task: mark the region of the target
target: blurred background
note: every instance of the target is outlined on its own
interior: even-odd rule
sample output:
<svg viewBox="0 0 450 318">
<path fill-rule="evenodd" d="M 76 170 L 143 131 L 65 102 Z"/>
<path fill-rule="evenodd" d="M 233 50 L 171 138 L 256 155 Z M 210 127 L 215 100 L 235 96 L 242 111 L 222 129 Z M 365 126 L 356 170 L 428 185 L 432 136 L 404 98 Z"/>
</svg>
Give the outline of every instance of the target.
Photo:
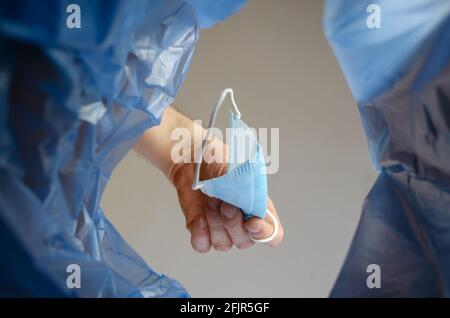
<svg viewBox="0 0 450 318">
<path fill-rule="evenodd" d="M 103 198 L 102 205 L 111 221 L 128 241 L 154 269 L 178 279 L 194 297 L 326 297 L 331 289 L 345 257 L 358 221 L 362 203 L 376 176 L 369 159 L 366 143 L 356 106 L 345 80 L 323 34 L 322 23 L 323 1 L 297 0 L 250 0 L 243 10 L 225 22 L 202 32 L 196 50 L 190 70 L 175 104 L 178 109 L 194 119 L 202 119 L 205 124 L 222 89 L 232 87 L 244 120 L 252 127 L 280 128 L 280 167 L 278 173 L 269 176 L 269 193 L 276 205 L 286 232 L 284 242 L 277 248 L 258 246 L 245 250 L 234 249 L 226 253 L 212 251 L 206 254 L 198 254 L 191 249 L 190 238 L 174 189 L 159 171 L 134 151 L 130 152 L 115 170 Z M 218 127 L 225 128 L 226 111 L 222 110 Z"/>
</svg>

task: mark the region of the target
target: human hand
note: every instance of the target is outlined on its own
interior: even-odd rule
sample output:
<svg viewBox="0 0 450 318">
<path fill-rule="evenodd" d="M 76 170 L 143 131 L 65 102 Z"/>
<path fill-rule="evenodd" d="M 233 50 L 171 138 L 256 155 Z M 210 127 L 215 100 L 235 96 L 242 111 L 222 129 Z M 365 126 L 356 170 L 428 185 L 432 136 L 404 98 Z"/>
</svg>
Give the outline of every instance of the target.
<svg viewBox="0 0 450 318">
<path fill-rule="evenodd" d="M 219 251 L 227 251 L 231 249 L 233 245 L 240 249 L 246 249 L 254 244 L 249 235 L 256 239 L 262 239 L 270 236 L 274 230 L 274 225 L 268 216 L 264 219 L 253 217 L 245 221 L 243 215 L 239 208 L 226 203 L 216 198 L 212 198 L 203 193 L 199 190 L 192 190 L 192 183 L 195 167 L 195 163 L 184 163 L 175 165 L 169 176 L 176 189 L 180 205 L 186 219 L 186 225 L 191 234 L 191 244 L 194 249 L 201 253 L 209 251 L 211 247 Z M 201 175 L 201 179 L 208 179 L 220 176 L 226 173 L 227 166 L 226 163 L 202 163 Z M 272 241 L 264 243 L 269 246 L 275 246 L 282 242 L 284 233 L 274 205 L 270 197 L 268 200 L 268 208 L 274 215 L 278 221 L 279 227 L 278 233 Z"/>
<path fill-rule="evenodd" d="M 171 155 L 175 142 L 170 137 L 174 129 L 181 127 L 188 130 L 191 136 L 195 136 L 194 127 L 194 122 L 171 107 L 169 107 L 164 114 L 160 125 L 153 127 L 145 132 L 136 146 L 136 150 L 158 167 L 168 178 L 175 187 L 177 192 L 180 205 L 186 219 L 186 225 L 191 234 L 191 245 L 197 252 L 208 252 L 212 246 L 218 251 L 227 251 L 234 245 L 241 249 L 248 248 L 254 244 L 249 235 L 256 239 L 263 239 L 271 236 L 274 230 L 274 226 L 270 218 L 261 219 L 254 217 L 244 221 L 242 212 L 237 208 L 218 199 L 209 197 L 198 190 L 192 190 L 192 184 L 194 176 L 195 163 L 189 163 L 173 162 Z M 226 173 L 227 163 L 209 163 L 203 162 L 200 175 L 201 180 L 217 177 Z M 275 238 L 265 244 L 271 246 L 277 245 L 282 241 L 284 233 L 273 202 L 268 198 L 268 208 L 278 221 L 279 229 Z M 223 142 L 216 139 L 214 150 L 226 152 L 226 147 Z M 193 138 L 190 144 L 195 145 Z"/>
</svg>

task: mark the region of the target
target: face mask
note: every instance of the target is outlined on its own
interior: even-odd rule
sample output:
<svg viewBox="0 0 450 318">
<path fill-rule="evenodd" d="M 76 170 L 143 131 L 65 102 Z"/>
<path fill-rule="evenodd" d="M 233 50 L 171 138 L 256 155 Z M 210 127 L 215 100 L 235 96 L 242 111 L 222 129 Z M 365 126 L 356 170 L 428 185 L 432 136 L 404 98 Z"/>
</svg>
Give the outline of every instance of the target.
<svg viewBox="0 0 450 318">
<path fill-rule="evenodd" d="M 267 179 L 265 163 L 262 147 L 258 143 L 255 133 L 240 119 L 241 115 L 234 100 L 233 91 L 230 89 L 225 89 L 222 93 L 213 111 L 209 124 L 208 130 L 202 145 L 203 150 L 207 144 L 210 136 L 210 128 L 213 127 L 218 111 L 227 95 L 230 94 L 231 99 L 234 110 L 234 113 L 230 111 L 229 119 L 231 131 L 227 139 L 229 156 L 228 161 L 227 173 L 222 176 L 202 181 L 199 181 L 200 167 L 201 162 L 196 164 L 195 170 L 194 181 L 192 187 L 195 190 L 199 189 L 208 196 L 216 198 L 240 208 L 244 214 L 245 218 L 255 217 L 264 218 L 267 213 L 274 223 L 274 231 L 270 237 L 259 240 L 251 239 L 256 242 L 267 242 L 271 240 L 276 236 L 278 229 L 278 224 L 276 219 L 273 215 L 267 208 Z"/>
</svg>

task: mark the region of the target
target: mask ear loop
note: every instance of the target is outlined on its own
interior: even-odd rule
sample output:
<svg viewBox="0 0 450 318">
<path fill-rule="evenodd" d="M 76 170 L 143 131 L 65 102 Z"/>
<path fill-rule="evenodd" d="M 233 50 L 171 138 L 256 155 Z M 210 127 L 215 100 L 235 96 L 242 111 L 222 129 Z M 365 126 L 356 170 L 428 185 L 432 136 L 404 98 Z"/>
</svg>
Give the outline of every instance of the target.
<svg viewBox="0 0 450 318">
<path fill-rule="evenodd" d="M 223 103 L 224 100 L 229 93 L 231 101 L 235 113 L 238 119 L 241 119 L 241 114 L 235 102 L 233 90 L 230 88 L 228 88 L 223 90 L 213 110 L 209 123 L 205 138 L 203 139 L 202 144 L 200 157 L 200 161 L 195 163 L 194 181 L 193 179 L 192 189 L 197 190 L 203 187 L 203 182 L 199 181 L 200 169 L 203 157 L 203 149 L 205 149 L 211 134 L 211 128 L 214 126 L 218 112 Z"/>
<path fill-rule="evenodd" d="M 257 239 L 253 238 L 250 234 L 249 236 L 252 241 L 258 243 L 266 243 L 271 241 L 277 236 L 279 229 L 279 225 L 277 220 L 273 213 L 266 209 L 266 212 L 267 214 L 271 219 L 273 223 L 274 227 L 273 233 L 268 237 L 263 239 Z"/>
<path fill-rule="evenodd" d="M 241 118 L 241 114 L 238 108 L 234 99 L 234 94 L 232 88 L 228 88 L 223 90 L 213 110 L 209 123 L 205 138 L 203 139 L 202 144 L 200 157 L 200 161 L 195 164 L 194 178 L 193 180 L 192 189 L 195 190 L 201 189 L 204 183 L 199 180 L 200 171 L 200 167 L 202 162 L 203 156 L 203 150 L 206 146 L 211 134 L 211 128 L 214 126 L 218 112 L 223 103 L 224 100 L 229 93 L 231 101 L 235 113 L 237 118 L 239 119 Z M 274 230 L 272 234 L 268 237 L 263 239 L 255 239 L 250 235 L 251 240 L 258 243 L 266 243 L 272 241 L 276 236 L 278 234 L 279 226 L 278 222 L 274 215 L 267 209 L 266 212 L 271 219 L 274 225 Z"/>
</svg>

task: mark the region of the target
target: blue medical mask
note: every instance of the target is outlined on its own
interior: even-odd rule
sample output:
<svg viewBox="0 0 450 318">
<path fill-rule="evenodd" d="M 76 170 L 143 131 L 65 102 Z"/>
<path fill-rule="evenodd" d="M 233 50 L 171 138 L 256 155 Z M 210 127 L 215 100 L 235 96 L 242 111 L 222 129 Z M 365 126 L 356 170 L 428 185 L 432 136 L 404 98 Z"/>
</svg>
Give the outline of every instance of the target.
<svg viewBox="0 0 450 318">
<path fill-rule="evenodd" d="M 217 113 L 225 98 L 229 93 L 235 113 L 230 111 L 229 120 L 231 131 L 227 139 L 229 156 L 228 157 L 228 165 L 226 174 L 218 177 L 202 181 L 199 181 L 200 168 L 200 163 L 196 163 L 194 179 L 192 187 L 194 190 L 199 189 L 210 197 L 214 197 L 240 208 L 244 214 L 245 218 L 254 217 L 264 218 L 266 213 L 272 218 L 275 228 L 274 233 L 268 238 L 261 240 L 252 239 L 257 242 L 267 242 L 275 237 L 278 227 L 277 221 L 267 207 L 268 194 L 267 193 L 267 179 L 265 163 L 262 147 L 258 143 L 255 132 L 251 129 L 240 119 L 241 115 L 234 100 L 233 91 L 230 89 L 225 89 L 222 93 L 214 109 L 209 123 L 209 127 L 202 145 L 202 149 L 204 149 L 209 140 L 211 128 L 214 125 Z"/>
</svg>

